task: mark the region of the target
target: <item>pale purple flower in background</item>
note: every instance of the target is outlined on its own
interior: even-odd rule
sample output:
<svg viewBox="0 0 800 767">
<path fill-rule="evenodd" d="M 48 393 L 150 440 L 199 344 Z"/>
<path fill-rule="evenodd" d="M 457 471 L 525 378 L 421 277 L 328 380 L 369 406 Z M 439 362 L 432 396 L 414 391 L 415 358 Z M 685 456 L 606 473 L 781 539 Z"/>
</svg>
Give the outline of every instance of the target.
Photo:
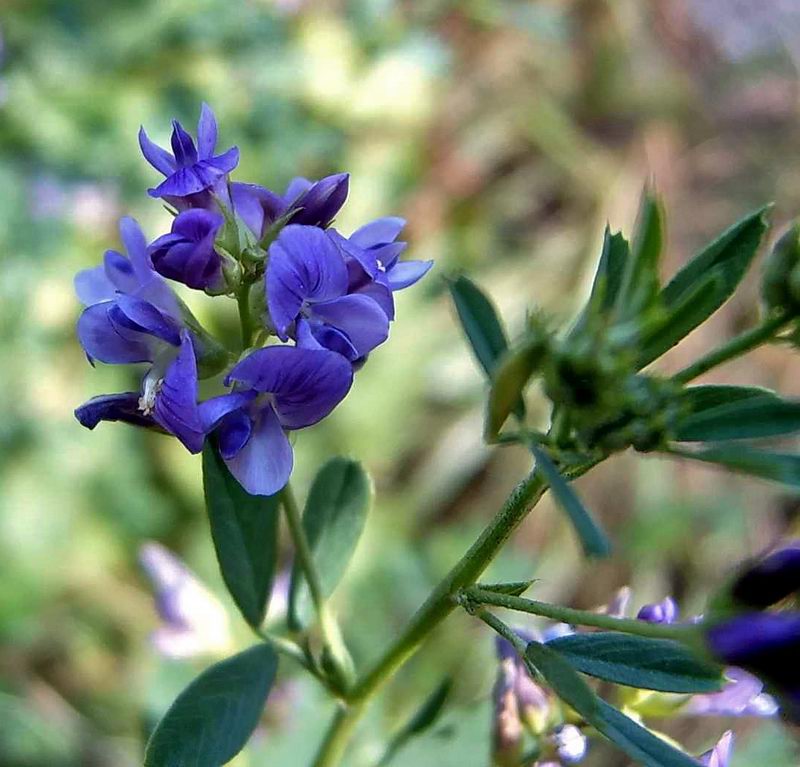
<svg viewBox="0 0 800 767">
<path fill-rule="evenodd" d="M 719 740 L 713 749 L 699 757 L 699 763 L 705 767 L 729 767 L 730 761 L 732 756 L 734 737 L 732 731 L 727 731 Z"/>
<path fill-rule="evenodd" d="M 49 174 L 36 177 L 29 182 L 28 194 L 29 200 L 29 210 L 32 218 L 37 220 L 44 219 L 53 219 L 63 217 L 69 198 L 69 189 L 57 177 Z"/>
<path fill-rule="evenodd" d="M 278 572 L 274 580 L 271 594 L 269 600 L 267 614 L 264 622 L 268 625 L 282 622 L 286 617 L 288 606 L 289 590 L 291 578 L 291 568 L 286 568 Z"/>
<path fill-rule="evenodd" d="M 517 678 L 520 673 L 516 659 L 505 655 L 505 648 L 501 650 L 498 642 L 498 652 L 500 659 L 498 671 L 492 695 L 494 705 L 492 721 L 492 751 L 493 763 L 502 767 L 518 765 L 521 754 L 523 735 L 523 726 L 520 718 L 516 687 Z"/>
<path fill-rule="evenodd" d="M 720 692 L 694 695 L 682 710 L 682 713 L 691 715 L 728 716 L 746 716 L 767 717 L 774 716 L 779 708 L 773 697 L 763 691 L 764 686 L 759 679 L 742 669 L 732 667 L 725 670 L 725 676 L 729 680 Z"/>
<path fill-rule="evenodd" d="M 679 616 L 679 608 L 673 597 L 667 596 L 660 602 L 643 606 L 639 611 L 637 618 L 646 622 L 655 623 L 671 624 L 677 620 Z"/>
<path fill-rule="evenodd" d="M 158 652 L 167 657 L 179 659 L 207 655 L 224 655 L 232 648 L 232 640 L 227 612 L 221 603 L 197 578 L 180 559 L 158 543 L 150 541 L 140 548 L 139 560 L 154 588 L 156 609 L 163 624 L 151 635 L 153 645 Z"/>
<path fill-rule="evenodd" d="M 120 207 L 118 191 L 116 187 L 88 182 L 77 185 L 70 190 L 69 211 L 71 220 L 74 225 L 88 232 L 94 233 L 99 230 L 107 229 L 119 215 Z"/>
<path fill-rule="evenodd" d="M 565 764 L 576 764 L 583 760 L 587 752 L 588 746 L 587 738 L 578 727 L 568 724 L 559 728 L 554 735 L 554 741 L 559 758 Z"/>
<path fill-rule="evenodd" d="M 784 47 L 795 60 L 800 60 L 800 5 L 794 0 L 693 0 L 687 0 L 686 7 L 695 25 L 711 39 L 725 56 L 734 61 L 744 60 L 762 54 L 777 51 Z"/>
<path fill-rule="evenodd" d="M 626 616 L 630 602 L 632 593 L 630 587 L 623 585 L 616 593 L 609 602 L 604 611 L 608 615 L 613 617 L 622 618 Z"/>
<path fill-rule="evenodd" d="M 531 731 L 538 735 L 546 730 L 552 709 L 551 695 L 533 679 L 523 661 L 509 641 L 499 635 L 495 640 L 495 650 L 499 665 L 494 695 L 495 707 L 495 716 L 494 725 L 498 733 L 499 742 L 503 742 L 502 731 L 513 731 L 515 717 Z M 535 640 L 540 641 L 540 634 L 528 630 L 515 630 L 519 637 L 527 643 Z M 513 697 L 513 702 L 507 699 L 509 695 Z"/>
</svg>

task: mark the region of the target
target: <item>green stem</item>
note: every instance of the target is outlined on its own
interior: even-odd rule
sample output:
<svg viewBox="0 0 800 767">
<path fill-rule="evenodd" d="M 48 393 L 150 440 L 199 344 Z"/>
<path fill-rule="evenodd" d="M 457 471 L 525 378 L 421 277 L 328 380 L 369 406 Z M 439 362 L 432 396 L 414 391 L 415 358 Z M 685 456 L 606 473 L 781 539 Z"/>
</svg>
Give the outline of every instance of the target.
<svg viewBox="0 0 800 767">
<path fill-rule="evenodd" d="M 456 605 L 454 597 L 463 588 L 472 584 L 482 573 L 506 541 L 547 489 L 546 481 L 535 471 L 516 487 L 500 511 L 462 558 L 433 591 L 382 658 L 356 684 L 351 693 L 351 699 L 359 700 L 369 697 L 414 653 L 425 637 L 453 611 Z"/>
<path fill-rule="evenodd" d="M 456 607 L 455 596 L 459 590 L 473 583 L 482 573 L 512 533 L 545 492 L 547 485 L 538 472 L 534 471 L 516 487 L 500 511 L 462 558 L 432 592 L 391 646 L 372 668 L 356 682 L 348 697 L 354 707 L 349 714 L 337 713 L 313 767 L 332 767 L 337 764 L 343 753 L 343 745 L 348 739 L 354 725 L 351 719 L 359 717 L 363 703 L 371 697 L 417 649 L 427 635 L 445 619 Z"/>
<path fill-rule="evenodd" d="M 240 321 L 242 345 L 244 350 L 250 347 L 254 330 L 250 310 L 250 285 L 245 282 L 239 289 L 236 295 Z"/>
<path fill-rule="evenodd" d="M 321 676 L 318 671 L 308 660 L 301 647 L 296 643 L 288 639 L 271 634 L 260 628 L 255 630 L 255 634 L 264 642 L 273 647 L 278 653 L 282 654 L 298 663 L 304 669 L 322 681 L 326 681 Z"/>
<path fill-rule="evenodd" d="M 474 614 L 493 629 L 497 633 L 510 642 L 520 657 L 524 657 L 526 650 L 526 644 L 523 639 L 506 624 L 491 613 L 482 609 L 478 609 Z"/>
<path fill-rule="evenodd" d="M 318 752 L 314 762 L 314 767 L 335 767 L 341 761 L 353 731 L 359 720 L 365 703 L 339 704 L 336 712 Z"/>
<path fill-rule="evenodd" d="M 342 743 L 346 743 L 354 725 L 353 719 L 359 717 L 365 702 L 414 654 L 428 634 L 436 628 L 458 606 L 457 595 L 461 590 L 473 584 L 491 562 L 514 531 L 526 517 L 548 488 L 547 483 L 538 471 L 533 471 L 512 492 L 501 509 L 466 553 L 432 592 L 394 642 L 369 671 L 358 679 L 347 695 L 352 707 L 345 713 L 338 713 L 312 767 L 335 767 L 343 753 Z M 592 461 L 566 468 L 564 473 L 572 479 L 582 475 L 600 461 Z M 330 756 L 335 748 L 336 756 Z"/>
<path fill-rule="evenodd" d="M 286 516 L 290 532 L 295 548 L 298 562 L 307 583 L 311 599 L 318 617 L 324 643 L 330 654 L 329 660 L 333 663 L 340 689 L 349 687 L 352 680 L 352 665 L 338 624 L 326 604 L 319 574 L 314 561 L 312 551 L 303 527 L 300 511 L 289 483 L 281 492 L 281 500 Z"/>
<path fill-rule="evenodd" d="M 782 313 L 765 320 L 758 326 L 742 333 L 688 366 L 679 372 L 673 377 L 674 381 L 684 384 L 723 363 L 739 356 L 773 339 L 779 330 L 785 326 L 791 318 Z"/>
<path fill-rule="evenodd" d="M 464 607 L 470 611 L 470 603 L 499 607 L 532 614 L 567 624 L 587 626 L 652 638 L 679 640 L 684 640 L 691 634 L 696 634 L 696 626 L 658 624 L 636 619 L 617 618 L 612 616 L 498 593 L 475 587 L 470 587 L 462 591 Z M 478 616 L 485 621 L 484 615 Z"/>
</svg>

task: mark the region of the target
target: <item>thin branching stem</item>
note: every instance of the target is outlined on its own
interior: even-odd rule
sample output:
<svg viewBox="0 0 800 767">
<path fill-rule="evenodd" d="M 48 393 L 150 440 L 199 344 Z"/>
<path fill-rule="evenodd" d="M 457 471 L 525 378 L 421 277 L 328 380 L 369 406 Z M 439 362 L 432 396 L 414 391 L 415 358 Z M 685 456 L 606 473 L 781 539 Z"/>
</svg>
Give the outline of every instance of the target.
<svg viewBox="0 0 800 767">
<path fill-rule="evenodd" d="M 464 589 L 462 593 L 462 602 L 469 610 L 471 605 L 487 605 L 532 614 L 562 623 L 591 627 L 652 638 L 678 640 L 683 640 L 697 632 L 697 627 L 674 624 L 658 624 L 636 619 L 618 618 L 610 615 L 572 608 L 486 590 L 476 586 Z"/>
<path fill-rule="evenodd" d="M 784 313 L 779 313 L 765 320 L 758 326 L 742 333 L 721 346 L 705 355 L 677 373 L 672 379 L 678 383 L 685 384 L 723 363 L 738 357 L 759 346 L 774 339 L 779 331 L 792 319 Z"/>
<path fill-rule="evenodd" d="M 303 525 L 300 512 L 290 484 L 288 482 L 281 494 L 281 500 L 286 516 L 291 537 L 294 544 L 298 563 L 308 585 L 310 596 L 318 618 L 325 645 L 330 651 L 330 660 L 338 666 L 338 683 L 342 684 L 347 683 L 350 672 L 345 659 L 349 658 L 339 626 L 329 609 L 326 603 L 321 581 Z"/>
</svg>

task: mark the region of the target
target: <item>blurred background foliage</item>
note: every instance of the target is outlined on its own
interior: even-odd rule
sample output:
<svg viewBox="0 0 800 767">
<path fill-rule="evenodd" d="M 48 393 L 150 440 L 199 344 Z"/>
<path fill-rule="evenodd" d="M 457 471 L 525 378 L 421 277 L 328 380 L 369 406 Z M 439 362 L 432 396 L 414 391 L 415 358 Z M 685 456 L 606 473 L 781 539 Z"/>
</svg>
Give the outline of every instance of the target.
<svg viewBox="0 0 800 767">
<path fill-rule="evenodd" d="M 773 198 L 777 225 L 800 211 L 800 131 L 798 127 L 800 8 L 791 0 L 179 0 L 7 0 L 0 5 L 0 536 L 0 764 L 10 767 L 137 765 L 146 731 L 179 689 L 208 659 L 178 662 L 159 658 L 147 640 L 157 623 L 150 589 L 136 563 L 141 543 L 156 539 L 183 557 L 211 588 L 223 595 L 202 505 L 199 461 L 165 438 L 106 423 L 90 434 L 73 421 L 72 409 L 92 394 L 135 387 L 135 372 L 87 365 L 72 334 L 79 309 L 70 284 L 75 270 L 96 264 L 107 247 L 118 247 L 116 223 L 125 211 L 138 218 L 151 239 L 167 230 L 169 217 L 144 191 L 157 179 L 137 151 L 139 123 L 164 144 L 171 116 L 193 125 L 202 99 L 216 109 L 224 145 L 238 144 L 243 159 L 234 177 L 281 188 L 291 176 L 352 172 L 350 201 L 338 223 L 345 232 L 380 214 L 405 215 L 412 257 L 436 259 L 435 272 L 401 297 L 392 340 L 372 356 L 346 402 L 321 426 L 299 435 L 296 483 L 301 492 L 326 456 L 341 451 L 361 459 L 375 478 L 378 500 L 351 571 L 335 596 L 357 664 L 371 661 L 485 522 L 529 465 L 522 450 L 490 451 L 480 444 L 484 382 L 460 335 L 444 290 L 444 275 L 463 268 L 495 296 L 513 336 L 534 304 L 566 319 L 585 295 L 605 222 L 630 230 L 641 185 L 651 177 L 667 201 L 670 270 L 741 214 Z M 701 610 L 706 591 L 739 559 L 798 529 L 798 500 L 771 486 L 653 459 L 620 457 L 578 483 L 618 543 L 611 563 L 584 565 L 569 531 L 548 502 L 534 513 L 491 571 L 491 578 L 538 578 L 537 595 L 587 608 L 604 602 L 624 583 L 633 586 L 636 605 L 673 593 L 689 612 Z M 479 622 L 455 615 L 395 681 L 369 713 L 350 763 L 375 764 L 385 738 L 448 671 L 456 677 L 455 693 L 441 726 L 397 757 L 396 765 L 480 767 L 488 761 L 492 641 Z M 236 765 L 304 764 L 332 710 L 317 689 L 284 663 L 282 689 L 270 706 L 262 730 Z M 754 320 L 756 288 L 750 287 L 663 363 L 669 370 Z M 775 723 L 739 722 L 738 765 L 797 765 L 793 747 Z M 714 375 L 730 381 L 762 384 L 800 395 L 799 368 L 786 352 L 769 350 Z M 710 744 L 726 723 L 679 720 L 664 726 L 698 752 Z M 200 317 L 222 335 L 236 333 L 233 306 L 191 295 Z M 621 765 L 617 754 L 596 746 L 587 765 Z M 231 609 L 238 645 L 251 640 Z"/>
</svg>

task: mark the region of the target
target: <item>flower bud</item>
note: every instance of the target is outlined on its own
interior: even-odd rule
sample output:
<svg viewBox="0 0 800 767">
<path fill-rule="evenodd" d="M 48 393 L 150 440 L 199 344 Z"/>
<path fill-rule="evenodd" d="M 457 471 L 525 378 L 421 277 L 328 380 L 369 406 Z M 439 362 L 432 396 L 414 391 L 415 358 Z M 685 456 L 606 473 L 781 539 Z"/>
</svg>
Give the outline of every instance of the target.
<svg viewBox="0 0 800 767">
<path fill-rule="evenodd" d="M 777 550 L 745 569 L 734 581 L 730 588 L 730 596 L 737 605 L 749 608 L 764 609 L 800 591 L 800 540 L 788 546 Z"/>
<path fill-rule="evenodd" d="M 175 280 L 195 289 L 216 292 L 225 287 L 221 266 L 221 258 L 214 248 L 215 237 L 225 221 L 220 215 L 203 209 L 190 209 L 179 214 L 173 221 L 171 233 L 160 237 L 151 244 L 148 251 L 154 269 L 165 277 Z"/>
<path fill-rule="evenodd" d="M 668 596 L 659 603 L 649 604 L 642 607 L 637 615 L 637 619 L 652 623 L 670 624 L 676 621 L 679 615 L 679 609 L 674 599 Z"/>
<path fill-rule="evenodd" d="M 769 310 L 779 310 L 795 314 L 800 313 L 800 222 L 796 222 L 777 241 L 765 262 L 762 278 L 761 292 L 764 303 Z"/>
<path fill-rule="evenodd" d="M 706 640 L 711 653 L 722 663 L 742 668 L 756 675 L 766 682 L 778 698 L 784 715 L 796 723 L 800 723 L 800 665 L 796 662 L 800 648 L 800 613 L 786 612 L 782 613 L 748 613 L 739 615 L 711 626 L 706 632 Z"/>
<path fill-rule="evenodd" d="M 330 224 L 343 205 L 347 197 L 349 189 L 349 174 L 341 173 L 326 177 L 316 182 L 311 183 L 303 179 L 296 179 L 292 186 L 301 193 L 290 203 L 290 208 L 297 211 L 291 219 L 292 223 L 317 226 L 324 228 Z"/>
</svg>

